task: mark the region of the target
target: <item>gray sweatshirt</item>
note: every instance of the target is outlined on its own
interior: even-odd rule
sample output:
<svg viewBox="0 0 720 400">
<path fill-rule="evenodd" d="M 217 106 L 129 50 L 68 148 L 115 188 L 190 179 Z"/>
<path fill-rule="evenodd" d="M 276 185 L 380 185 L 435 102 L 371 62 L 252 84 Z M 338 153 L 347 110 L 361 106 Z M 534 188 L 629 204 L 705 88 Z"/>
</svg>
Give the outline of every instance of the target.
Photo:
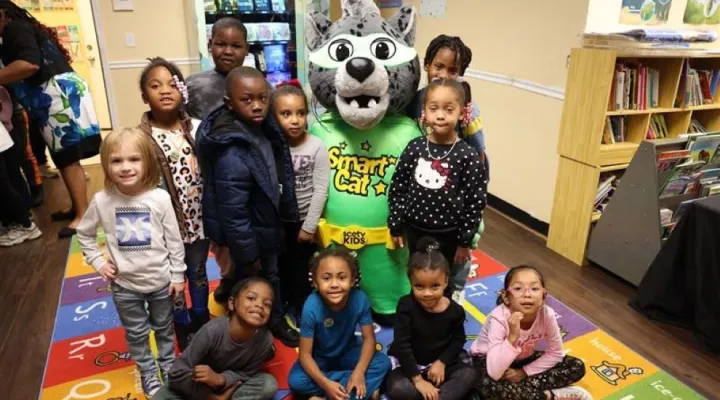
<svg viewBox="0 0 720 400">
<path fill-rule="evenodd" d="M 226 76 L 214 70 L 203 71 L 190 76 L 186 79 L 189 101 L 186 107 L 188 114 L 193 118 L 202 120 L 214 109 L 223 104 L 223 100 L 226 90 Z"/>
<path fill-rule="evenodd" d="M 309 233 L 315 233 L 319 219 L 324 208 L 328 194 L 329 168 L 329 158 L 327 149 L 321 140 L 308 134 L 306 141 L 299 146 L 290 148 L 293 162 L 296 196 L 301 220 L 305 221 L 301 229 Z"/>
<path fill-rule="evenodd" d="M 117 269 L 116 283 L 126 289 L 142 293 L 154 292 L 167 287 L 171 283 L 185 283 L 184 273 L 186 269 L 184 247 L 173 206 L 169 194 L 164 190 L 157 188 L 136 196 L 127 196 L 116 190 L 112 191 L 103 190 L 95 194 L 89 207 L 77 229 L 78 241 L 88 264 L 98 271 L 109 257 Z M 107 258 L 97 241 L 97 226 L 102 226 L 107 242 Z"/>
<path fill-rule="evenodd" d="M 198 365 L 207 365 L 215 372 L 221 374 L 225 377 L 225 386 L 222 390 L 234 385 L 237 381 L 243 382 L 259 372 L 261 366 L 274 356 L 273 337 L 266 328 L 260 328 L 251 340 L 241 343 L 234 342 L 229 333 L 229 320 L 227 316 L 222 316 L 214 319 L 203 326 L 194 336 L 190 344 L 174 363 L 169 372 L 170 390 L 188 400 L 200 399 L 205 400 L 213 390 L 205 384 L 198 384 L 193 381 L 193 368 Z"/>
</svg>

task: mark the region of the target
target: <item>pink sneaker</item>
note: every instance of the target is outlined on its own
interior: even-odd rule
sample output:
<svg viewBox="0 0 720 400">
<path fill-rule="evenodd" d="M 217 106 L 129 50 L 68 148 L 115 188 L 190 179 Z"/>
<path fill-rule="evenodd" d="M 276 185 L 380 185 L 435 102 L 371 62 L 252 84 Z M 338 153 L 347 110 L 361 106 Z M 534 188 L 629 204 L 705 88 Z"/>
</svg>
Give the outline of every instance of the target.
<svg viewBox="0 0 720 400">
<path fill-rule="evenodd" d="M 580 387 L 576 386 L 570 386 L 564 388 L 552 390 L 551 393 L 553 394 L 552 398 L 558 400 L 593 400 L 592 395 L 584 389 Z"/>
</svg>

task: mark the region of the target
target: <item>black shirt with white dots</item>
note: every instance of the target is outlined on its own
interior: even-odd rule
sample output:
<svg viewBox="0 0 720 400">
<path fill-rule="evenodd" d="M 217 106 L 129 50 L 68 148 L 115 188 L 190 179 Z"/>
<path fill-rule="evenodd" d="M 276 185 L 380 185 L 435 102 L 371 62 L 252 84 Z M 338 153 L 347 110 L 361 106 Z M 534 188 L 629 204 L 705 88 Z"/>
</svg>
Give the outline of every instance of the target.
<svg viewBox="0 0 720 400">
<path fill-rule="evenodd" d="M 393 236 L 401 236 L 407 223 L 422 230 L 442 232 L 457 229 L 459 244 L 464 247 L 469 247 L 478 228 L 486 202 L 487 180 L 484 167 L 476 151 L 464 141 L 459 140 L 453 145 L 444 145 L 431 143 L 426 137 L 412 140 L 402 154 L 395 171 L 389 193 L 390 215 L 388 219 L 388 225 Z"/>
</svg>

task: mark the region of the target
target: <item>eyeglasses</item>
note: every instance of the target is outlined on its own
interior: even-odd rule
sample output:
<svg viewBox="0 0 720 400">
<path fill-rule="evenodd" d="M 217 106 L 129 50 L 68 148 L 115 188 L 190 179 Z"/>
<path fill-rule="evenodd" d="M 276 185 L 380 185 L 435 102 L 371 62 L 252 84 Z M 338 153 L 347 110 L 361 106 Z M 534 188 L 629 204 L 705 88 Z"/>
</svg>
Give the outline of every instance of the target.
<svg viewBox="0 0 720 400">
<path fill-rule="evenodd" d="M 508 289 L 509 293 L 516 297 L 520 297 L 524 295 L 529 292 L 530 296 L 534 296 L 539 297 L 545 293 L 545 288 L 533 286 L 534 287 L 527 287 L 515 286 Z"/>
</svg>

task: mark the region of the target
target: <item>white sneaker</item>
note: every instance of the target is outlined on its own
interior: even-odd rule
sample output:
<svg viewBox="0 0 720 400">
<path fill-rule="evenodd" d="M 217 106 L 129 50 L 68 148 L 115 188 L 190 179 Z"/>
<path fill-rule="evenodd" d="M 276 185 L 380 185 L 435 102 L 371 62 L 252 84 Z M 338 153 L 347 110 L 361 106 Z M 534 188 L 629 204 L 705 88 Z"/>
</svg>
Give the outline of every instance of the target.
<svg viewBox="0 0 720 400">
<path fill-rule="evenodd" d="M 563 388 L 550 391 L 554 394 L 554 399 L 559 400 L 593 400 L 592 395 L 586 390 L 580 387 L 576 386 L 571 386 Z"/>
<path fill-rule="evenodd" d="M 10 227 L 6 234 L 0 237 L 0 246 L 5 247 L 13 246 L 24 242 L 28 240 L 33 240 L 39 238 L 42 234 L 42 233 L 33 222 L 30 227 L 24 227 L 17 225 Z"/>
<path fill-rule="evenodd" d="M 47 164 L 45 164 L 39 166 L 40 173 L 43 178 L 52 179 L 50 178 L 55 178 L 59 176 L 59 172 L 57 169 L 48 167 Z"/>
</svg>

